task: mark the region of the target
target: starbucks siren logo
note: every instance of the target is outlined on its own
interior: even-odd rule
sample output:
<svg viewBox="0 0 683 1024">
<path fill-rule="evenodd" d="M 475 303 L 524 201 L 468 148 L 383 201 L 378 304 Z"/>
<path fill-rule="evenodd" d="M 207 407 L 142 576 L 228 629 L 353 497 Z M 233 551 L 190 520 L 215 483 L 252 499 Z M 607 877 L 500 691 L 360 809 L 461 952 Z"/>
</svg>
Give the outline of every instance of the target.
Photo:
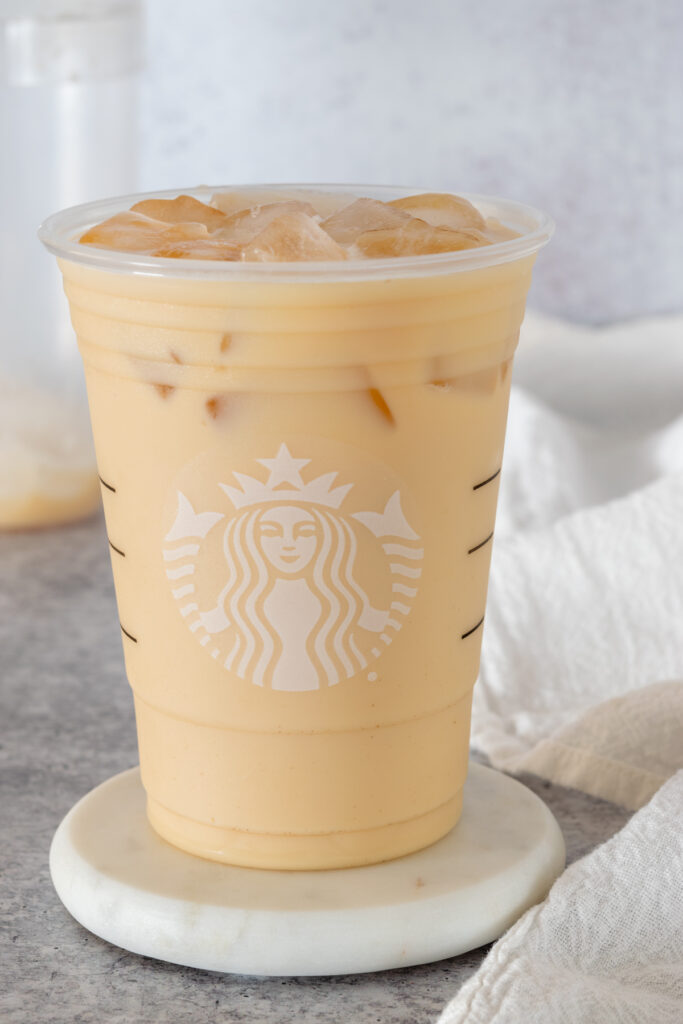
<svg viewBox="0 0 683 1024">
<path fill-rule="evenodd" d="M 333 486 L 338 472 L 328 472 L 304 481 L 302 471 L 312 460 L 293 457 L 284 443 L 275 457 L 255 460 L 269 472 L 266 481 L 234 471 L 232 475 L 238 484 L 216 483 L 233 507 L 231 516 L 219 511 L 196 511 L 188 497 L 178 490 L 176 518 L 165 539 L 164 558 L 173 595 L 190 630 L 213 657 L 245 681 L 279 690 L 301 691 L 330 686 L 359 674 L 390 645 L 409 613 L 417 591 L 423 553 L 419 537 L 403 515 L 399 490 L 392 492 L 382 511 L 344 511 L 354 484 Z M 391 585 L 386 608 L 373 607 L 372 597 L 359 580 L 358 543 L 379 545 Z M 197 568 L 203 546 L 219 525 L 222 532 L 222 555 L 225 560 L 224 584 L 211 595 L 204 594 Z"/>
</svg>

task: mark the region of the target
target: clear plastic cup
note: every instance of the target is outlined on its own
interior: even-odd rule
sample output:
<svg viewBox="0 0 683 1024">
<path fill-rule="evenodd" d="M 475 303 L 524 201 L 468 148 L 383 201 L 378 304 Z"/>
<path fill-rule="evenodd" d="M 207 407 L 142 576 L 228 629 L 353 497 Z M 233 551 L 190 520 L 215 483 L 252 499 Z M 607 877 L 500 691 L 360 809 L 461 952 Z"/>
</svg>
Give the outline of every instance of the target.
<svg viewBox="0 0 683 1024">
<path fill-rule="evenodd" d="M 83 230 L 142 197 L 128 197 L 57 213 L 41 229 L 41 239 L 58 257 L 85 368 L 129 682 L 134 690 L 141 766 L 151 825 L 168 841 L 199 856 L 246 866 L 282 869 L 338 868 L 387 860 L 424 847 L 446 834 L 458 821 L 467 770 L 471 696 L 478 669 L 512 363 L 535 255 L 551 234 L 551 222 L 531 207 L 471 196 L 480 209 L 520 232 L 520 238 L 473 250 L 426 257 L 327 263 L 226 263 L 162 259 L 83 246 L 74 240 Z M 314 186 L 321 195 L 344 192 L 391 200 L 409 190 Z"/>
</svg>

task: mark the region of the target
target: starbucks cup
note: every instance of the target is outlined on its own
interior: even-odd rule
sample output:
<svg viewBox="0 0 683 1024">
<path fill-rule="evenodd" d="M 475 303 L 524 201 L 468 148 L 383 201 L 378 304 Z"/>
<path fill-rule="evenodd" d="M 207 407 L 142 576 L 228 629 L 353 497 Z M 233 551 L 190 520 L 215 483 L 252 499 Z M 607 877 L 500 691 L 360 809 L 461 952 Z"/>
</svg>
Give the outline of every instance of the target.
<svg viewBox="0 0 683 1024">
<path fill-rule="evenodd" d="M 515 203 L 469 196 L 481 210 L 519 232 L 520 237 L 490 246 L 442 255 L 328 263 L 237 263 L 164 259 L 95 248 L 74 242 L 87 228 L 143 197 L 137 196 L 74 208 L 49 218 L 41 230 L 42 240 L 58 257 L 84 363 L 128 677 L 134 693 L 142 777 L 151 825 L 165 840 L 193 854 L 231 864 L 274 869 L 323 869 L 368 864 L 405 855 L 437 841 L 457 824 L 467 770 L 471 696 L 478 671 L 512 363 L 536 251 L 551 237 L 551 222 L 538 212 Z M 352 192 L 385 200 L 409 193 L 396 189 L 355 188 Z"/>
</svg>

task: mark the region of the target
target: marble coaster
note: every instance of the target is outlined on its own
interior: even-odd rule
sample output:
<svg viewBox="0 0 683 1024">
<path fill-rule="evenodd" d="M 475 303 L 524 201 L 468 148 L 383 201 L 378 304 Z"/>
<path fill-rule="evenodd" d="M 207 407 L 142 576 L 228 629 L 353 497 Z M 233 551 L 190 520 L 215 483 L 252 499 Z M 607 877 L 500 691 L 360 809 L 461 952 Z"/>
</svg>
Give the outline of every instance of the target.
<svg viewBox="0 0 683 1024">
<path fill-rule="evenodd" d="M 282 872 L 231 867 L 191 856 L 164 842 L 148 825 L 138 768 L 123 772 L 94 789 L 67 814 L 55 834 L 50 853 L 50 870 L 58 896 L 75 919 L 96 935 L 124 949 L 161 960 L 214 971 L 266 976 L 315 976 L 377 971 L 431 962 L 468 951 L 497 938 L 530 906 L 543 899 L 564 865 L 564 843 L 557 822 L 543 802 L 516 780 L 473 763 L 466 784 L 462 819 L 451 833 L 429 848 L 393 861 L 368 867 L 312 872 Z"/>
</svg>

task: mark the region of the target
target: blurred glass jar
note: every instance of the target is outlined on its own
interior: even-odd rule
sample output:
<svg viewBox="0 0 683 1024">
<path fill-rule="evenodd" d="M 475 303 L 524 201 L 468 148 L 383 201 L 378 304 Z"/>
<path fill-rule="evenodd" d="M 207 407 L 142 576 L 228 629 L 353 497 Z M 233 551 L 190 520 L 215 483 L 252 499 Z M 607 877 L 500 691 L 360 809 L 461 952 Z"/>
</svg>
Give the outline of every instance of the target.
<svg viewBox="0 0 683 1024">
<path fill-rule="evenodd" d="M 69 521 L 89 514 L 99 505 L 100 493 L 89 428 L 81 367 L 57 268 L 36 239 L 37 226 L 50 212 L 103 196 L 135 191 L 137 185 L 138 85 L 143 53 L 142 9 L 139 0 L 0 0 L 0 529 L 30 527 Z"/>
</svg>

